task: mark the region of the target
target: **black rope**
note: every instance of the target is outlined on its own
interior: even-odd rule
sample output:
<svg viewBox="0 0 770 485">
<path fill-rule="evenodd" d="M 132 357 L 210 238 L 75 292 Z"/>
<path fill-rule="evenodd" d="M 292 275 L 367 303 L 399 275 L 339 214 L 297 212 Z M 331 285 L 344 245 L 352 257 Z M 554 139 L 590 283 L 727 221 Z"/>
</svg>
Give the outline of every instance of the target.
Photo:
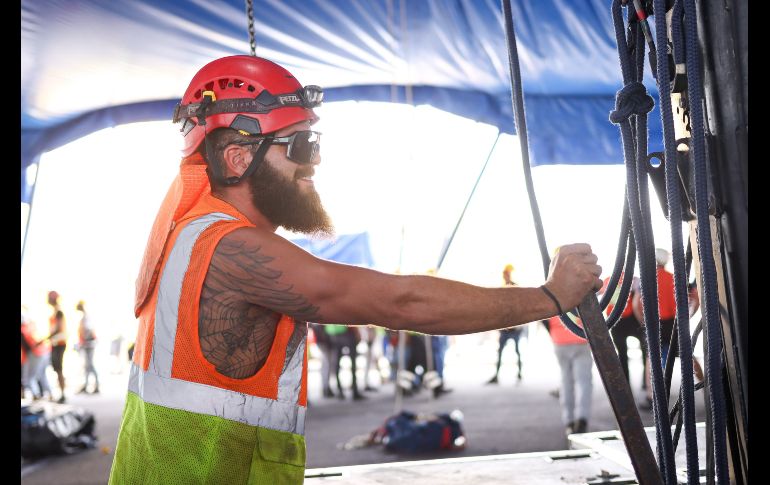
<svg viewBox="0 0 770 485">
<path fill-rule="evenodd" d="M 621 0 L 613 0 L 612 9 L 618 52 L 624 85 L 616 97 L 616 108 L 610 117 L 620 128 L 627 174 L 627 193 L 633 233 L 636 239 L 640 270 L 641 292 L 653 391 L 653 413 L 655 418 L 658 459 L 663 477 L 668 484 L 676 484 L 676 471 L 667 410 L 667 398 L 664 394 L 665 385 L 660 364 L 660 322 L 658 318 L 657 289 L 654 254 L 654 239 L 651 229 L 651 219 L 649 211 L 649 195 L 647 191 L 647 170 L 646 166 L 647 134 L 646 114 L 651 108 L 649 96 L 641 83 L 644 59 L 644 41 L 638 28 L 631 25 L 626 38 L 622 12 Z M 627 10 L 627 17 L 632 18 L 633 13 Z M 634 65 L 629 57 L 634 54 Z M 633 46 L 633 52 L 629 47 L 629 41 Z"/>
<path fill-rule="evenodd" d="M 545 239 L 544 230 L 536 197 L 534 191 L 528 145 L 528 134 L 526 126 L 526 119 L 524 107 L 523 94 L 515 33 L 512 22 L 512 12 L 509 0 L 503 0 L 502 4 L 505 23 L 505 30 L 508 47 L 509 61 L 509 67 L 512 84 L 512 96 L 515 127 L 519 138 L 522 155 L 522 160 L 526 185 L 542 260 L 544 271 L 547 278 L 550 264 L 550 258 Z"/>
<path fill-rule="evenodd" d="M 252 0 L 245 0 L 247 17 L 248 21 L 248 28 L 250 51 L 250 56 L 256 56 L 256 43 L 254 27 L 254 21 Z"/>
<path fill-rule="evenodd" d="M 695 405 L 692 358 L 692 345 L 689 333 L 689 312 L 687 282 L 689 267 L 683 250 L 682 227 L 682 213 L 677 162 L 677 150 L 670 94 L 670 75 L 668 63 L 665 6 L 665 0 L 654 0 L 656 36 L 656 41 L 659 51 L 657 58 L 657 76 L 661 116 L 663 131 L 666 190 L 671 236 L 676 313 L 675 326 L 670 339 L 668 357 L 665 368 L 665 382 L 666 396 L 669 396 L 676 352 L 678 348 L 680 356 L 680 371 L 682 377 L 678 402 L 682 402 L 685 427 L 686 455 L 688 484 L 695 485 L 699 484 L 699 470 L 697 437 L 695 423 Z M 674 14 L 671 25 L 677 25 L 679 20 Z"/>
<path fill-rule="evenodd" d="M 674 449 L 676 450 L 683 422 L 683 413 L 680 412 L 682 408 L 682 396 L 681 392 L 679 398 L 670 412 L 670 420 L 673 421 L 676 417 L 677 421 L 673 440 L 674 442 Z M 695 330 L 691 338 L 693 346 L 696 344 L 698 336 L 702 328 L 702 318 L 697 325 Z M 694 392 L 704 388 L 706 382 L 700 382 L 694 385 Z M 689 472 L 688 474 L 688 482 L 689 480 Z"/>
<path fill-rule="evenodd" d="M 599 302 L 600 309 L 604 310 L 610 302 L 617 287 L 623 269 L 622 264 L 626 256 L 629 240 L 629 235 L 631 234 L 629 221 L 627 199 L 624 191 L 624 199 L 623 210 L 621 220 L 621 225 L 620 238 L 616 255 L 615 264 L 606 288 Z M 619 298 L 617 301 L 626 301 Z"/>
<path fill-rule="evenodd" d="M 729 484 L 729 472 L 727 460 L 725 396 L 722 381 L 722 341 L 716 270 L 715 266 L 710 225 L 708 202 L 707 168 L 708 164 L 705 142 L 703 103 L 696 8 L 693 0 L 684 0 L 685 40 L 685 56 L 687 67 L 687 87 L 690 111 L 690 122 L 693 141 L 691 147 L 694 167 L 698 254 L 700 259 L 701 292 L 704 297 L 701 303 L 705 323 L 705 343 L 706 371 L 709 376 L 709 399 L 713 417 L 712 427 L 714 448 L 716 476 L 720 484 Z"/>
<path fill-rule="evenodd" d="M 616 95 L 616 108 L 610 114 L 609 119 L 614 124 L 619 124 L 630 120 L 631 116 L 636 115 L 645 115 L 654 109 L 654 100 L 647 92 L 646 87 L 640 82 L 635 81 L 625 85 Z"/>
<path fill-rule="evenodd" d="M 551 261 L 545 239 L 544 230 L 532 179 L 528 143 L 528 137 L 518 54 L 515 33 L 512 21 L 512 12 L 509 0 L 502 0 L 502 7 L 505 24 L 506 39 L 508 48 L 514 120 L 521 147 L 523 170 L 532 214 L 545 276 L 547 278 Z M 573 333 L 581 337 L 586 338 L 584 330 L 571 320 L 568 314 L 562 314 L 560 317 L 565 326 Z"/>
<path fill-rule="evenodd" d="M 624 278 L 618 299 L 615 306 L 607 319 L 608 328 L 612 328 L 618 322 L 626 306 L 624 302 L 627 302 L 633 281 L 633 276 L 636 258 L 636 246 L 633 233 L 629 226 L 628 237 L 628 247 L 625 264 Z"/>
</svg>

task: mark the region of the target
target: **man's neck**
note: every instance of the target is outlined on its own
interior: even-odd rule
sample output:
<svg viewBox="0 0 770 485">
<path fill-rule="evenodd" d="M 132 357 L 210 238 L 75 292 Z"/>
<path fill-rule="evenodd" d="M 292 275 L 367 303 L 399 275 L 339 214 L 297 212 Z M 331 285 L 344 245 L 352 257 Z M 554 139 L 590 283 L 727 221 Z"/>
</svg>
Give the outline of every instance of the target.
<svg viewBox="0 0 770 485">
<path fill-rule="evenodd" d="M 224 201 L 236 208 L 240 213 L 247 217 L 249 221 L 259 228 L 267 229 L 273 232 L 277 231 L 277 226 L 271 222 L 254 206 L 248 186 L 239 184 L 238 186 L 221 189 L 212 190 L 212 196 Z"/>
</svg>

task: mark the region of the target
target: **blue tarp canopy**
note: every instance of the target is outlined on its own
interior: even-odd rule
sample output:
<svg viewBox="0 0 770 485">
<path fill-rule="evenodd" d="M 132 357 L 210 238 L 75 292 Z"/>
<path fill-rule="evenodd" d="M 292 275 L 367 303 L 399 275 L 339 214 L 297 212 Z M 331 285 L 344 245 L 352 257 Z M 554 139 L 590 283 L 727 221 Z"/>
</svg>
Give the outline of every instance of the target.
<svg viewBox="0 0 770 485">
<path fill-rule="evenodd" d="M 335 237 L 334 240 L 316 240 L 304 238 L 290 240 L 295 244 L 316 256 L 323 259 L 359 266 L 372 267 L 374 263 L 370 247 L 369 235 L 366 231 L 362 233 L 342 235 Z"/>
<path fill-rule="evenodd" d="M 97 130 L 123 123 L 170 119 L 173 108 L 197 69 L 220 56 L 249 53 L 246 11 L 243 0 L 135 0 L 128 2 L 88 0 L 21 0 L 21 199 L 27 203 L 30 191 L 25 168 L 37 162 L 39 155 Z M 284 65 L 303 83 L 324 86 L 327 101 L 360 100 L 423 103 L 497 127 L 504 132 L 514 133 L 507 47 L 500 2 L 489 0 L 254 0 L 257 54 Z M 533 165 L 554 164 L 608 164 L 623 163 L 618 129 L 607 120 L 617 91 L 622 86 L 609 0 L 512 0 L 513 18 L 517 36 Z M 660 139 L 660 120 L 656 110 L 650 117 L 652 143 Z M 647 84 L 652 96 L 658 97 L 653 83 Z M 661 149 L 653 143 L 650 151 Z"/>
</svg>

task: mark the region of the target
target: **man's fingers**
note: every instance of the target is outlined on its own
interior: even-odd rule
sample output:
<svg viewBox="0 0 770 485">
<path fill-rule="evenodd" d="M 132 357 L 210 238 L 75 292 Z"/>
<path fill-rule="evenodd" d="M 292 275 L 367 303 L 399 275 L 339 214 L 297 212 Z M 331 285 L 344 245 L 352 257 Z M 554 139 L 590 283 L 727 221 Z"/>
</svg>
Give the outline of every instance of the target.
<svg viewBox="0 0 770 485">
<path fill-rule="evenodd" d="M 591 253 L 591 248 L 589 244 L 585 243 L 574 243 L 558 247 L 556 253 L 571 254 L 584 254 Z"/>
</svg>

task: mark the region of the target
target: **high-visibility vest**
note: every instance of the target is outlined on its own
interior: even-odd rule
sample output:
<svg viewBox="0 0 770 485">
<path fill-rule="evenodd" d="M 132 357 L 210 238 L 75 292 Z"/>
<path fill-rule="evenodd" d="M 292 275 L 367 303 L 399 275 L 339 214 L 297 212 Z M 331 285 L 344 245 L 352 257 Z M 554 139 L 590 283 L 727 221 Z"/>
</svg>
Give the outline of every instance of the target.
<svg viewBox="0 0 770 485">
<path fill-rule="evenodd" d="M 158 273 L 150 287 L 149 297 L 139 307 L 139 328 L 129 379 L 129 387 L 109 484 L 294 484 L 303 482 L 305 462 L 304 422 L 306 407 L 307 380 L 306 323 L 296 324 L 291 317 L 283 315 L 278 323 L 270 353 L 261 369 L 252 377 L 237 379 L 222 375 L 203 355 L 198 338 L 198 318 L 200 294 L 209 264 L 217 244 L 225 235 L 240 227 L 253 227 L 246 217 L 225 202 L 206 193 L 174 226 L 165 245 Z"/>
</svg>

